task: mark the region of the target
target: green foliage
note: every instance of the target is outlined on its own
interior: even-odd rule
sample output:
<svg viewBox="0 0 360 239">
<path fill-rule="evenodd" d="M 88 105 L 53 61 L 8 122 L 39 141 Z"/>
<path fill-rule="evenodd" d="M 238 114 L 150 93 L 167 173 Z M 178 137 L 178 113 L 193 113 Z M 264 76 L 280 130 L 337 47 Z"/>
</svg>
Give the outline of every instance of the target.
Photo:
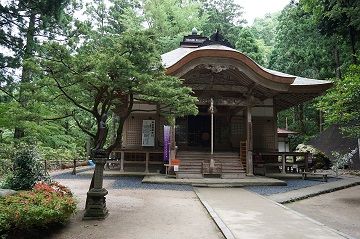
<svg viewBox="0 0 360 239">
<path fill-rule="evenodd" d="M 76 210 L 76 203 L 72 196 L 71 192 L 63 186 L 57 183 L 48 184 L 42 183 L 38 183 L 32 191 L 26 191 L 2 198 L 0 198 L 0 235 L 16 236 L 16 233 L 22 232 L 22 234 L 30 233 L 36 230 L 42 230 L 54 225 L 66 223 Z"/>
<path fill-rule="evenodd" d="M 350 136 L 354 136 L 356 138 L 360 138 L 360 109 L 359 105 L 360 99 L 360 65 L 353 65 L 349 67 L 349 68 L 343 79 L 338 79 L 334 81 L 335 86 L 329 90 L 328 90 L 327 94 L 322 97 L 320 102 L 318 103 L 318 107 L 325 113 L 326 117 L 326 122 L 329 124 L 339 124 L 344 133 Z"/>
<path fill-rule="evenodd" d="M 0 143 L 0 180 L 1 182 L 1 178 L 11 171 L 12 167 L 13 149 L 14 151 L 14 149 L 11 144 Z"/>
<path fill-rule="evenodd" d="M 321 33 L 326 36 L 339 36 L 346 37 L 351 48 L 347 51 L 351 53 L 352 61 L 353 65 L 357 63 L 357 47 L 359 40 L 358 36 L 360 32 L 360 0 L 350 0 L 346 1 L 332 0 L 327 1 L 319 0 L 301 0 L 300 2 L 304 7 L 305 11 L 310 12 L 314 21 Z"/>
<path fill-rule="evenodd" d="M 102 147 L 106 144 L 111 148 L 119 145 L 121 140 L 122 128 L 125 120 L 132 111 L 132 107 L 135 101 L 144 100 L 152 103 L 161 105 L 161 113 L 174 115 L 197 114 L 197 109 L 195 105 L 196 98 L 191 96 L 191 89 L 182 85 L 182 81 L 178 78 L 166 76 L 160 62 L 160 58 L 156 48 L 156 42 L 152 31 L 137 30 L 124 32 L 121 36 L 115 36 L 110 33 L 103 32 L 103 34 L 93 33 L 87 42 L 75 53 L 65 45 L 61 45 L 55 42 L 49 42 L 46 46 L 46 52 L 40 60 L 41 67 L 45 71 L 44 82 L 58 94 L 62 95 L 58 100 L 67 102 L 72 112 L 72 116 L 81 130 L 91 136 L 97 146 Z M 106 134 L 99 130 L 105 115 L 110 116 L 113 111 L 119 118 L 116 132 L 116 141 L 110 142 Z"/>
<path fill-rule="evenodd" d="M 288 5 L 281 13 L 278 19 L 278 24 L 276 32 L 276 42 L 270 59 L 269 66 L 270 68 L 291 74 L 310 78 L 321 79 L 333 76 L 334 69 L 333 46 L 336 43 L 330 39 L 326 39 L 321 36 L 311 18 L 311 15 L 307 13 L 298 5 Z"/>
<path fill-rule="evenodd" d="M 257 18 L 255 19 L 253 24 L 250 28 L 251 31 L 255 38 L 257 42 L 257 44 L 263 54 L 264 66 L 267 67 L 269 63 L 271 54 L 273 50 L 275 43 L 276 34 L 276 30 L 278 23 L 278 18 L 280 14 L 281 13 L 275 13 L 273 14 L 266 14 L 265 17 L 261 18 Z"/>
<path fill-rule="evenodd" d="M 248 28 L 242 28 L 240 32 L 238 38 L 239 39 L 236 43 L 236 49 L 245 54 L 259 64 L 262 65 L 265 63 L 265 55 L 263 51 L 262 53 L 250 29 Z"/>
<path fill-rule="evenodd" d="M 238 41 L 239 32 L 242 26 L 245 22 L 242 16 L 243 12 L 242 7 L 233 0 L 202 0 L 203 6 L 202 5 L 203 14 L 207 16 L 207 19 L 204 25 L 203 30 L 205 35 L 209 36 L 217 30 L 219 30 L 224 37 L 234 44 Z"/>
<path fill-rule="evenodd" d="M 158 41 L 158 48 L 161 54 L 177 48 L 184 35 L 188 35 L 193 27 L 203 30 L 207 15 L 201 15 L 201 4 L 196 1 L 190 1 L 168 0 L 164 1 L 152 0 L 144 0 L 144 18 L 146 23 L 153 32 Z"/>
<path fill-rule="evenodd" d="M 320 115 L 316 105 L 317 100 L 312 100 L 286 110 L 282 111 L 278 113 L 278 127 L 282 128 L 286 128 L 286 125 L 290 129 L 295 131 L 299 133 L 291 137 L 290 146 L 290 150 L 294 150 L 298 144 L 306 143 L 314 137 L 320 131 L 319 126 L 319 119 Z"/>
<path fill-rule="evenodd" d="M 42 180 L 46 179 L 48 178 L 44 175 L 44 171 L 39 161 L 40 157 L 37 151 L 33 147 L 29 146 L 26 146 L 19 149 L 15 154 L 13 164 L 13 172 L 10 174 L 8 174 L 3 183 L 2 187 L 5 188 L 17 190 L 22 190 L 31 189 L 36 182 Z"/>
</svg>

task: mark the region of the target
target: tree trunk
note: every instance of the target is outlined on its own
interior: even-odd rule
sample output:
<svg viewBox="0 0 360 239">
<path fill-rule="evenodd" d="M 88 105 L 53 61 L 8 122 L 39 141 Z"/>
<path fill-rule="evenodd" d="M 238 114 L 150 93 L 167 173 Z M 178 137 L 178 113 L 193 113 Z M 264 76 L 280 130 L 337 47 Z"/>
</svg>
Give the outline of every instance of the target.
<svg viewBox="0 0 360 239">
<path fill-rule="evenodd" d="M 353 64 L 357 64 L 356 47 L 356 31 L 353 26 L 350 26 L 349 29 L 350 40 L 351 44 L 352 54 L 352 58 Z"/>
<path fill-rule="evenodd" d="M 320 109 L 319 111 L 319 132 L 322 132 L 323 130 L 323 113 Z"/>
<path fill-rule="evenodd" d="M 337 46 L 336 48 L 335 46 L 334 53 L 336 68 L 335 70 L 336 78 L 341 79 L 341 75 L 340 60 L 339 50 Z"/>
<path fill-rule="evenodd" d="M 31 73 L 30 69 L 26 66 L 26 60 L 30 59 L 32 57 L 34 48 L 35 41 L 34 40 L 35 31 L 36 15 L 35 13 L 31 13 L 29 20 L 28 29 L 27 28 L 26 39 L 26 45 L 24 54 L 23 61 L 22 75 L 20 84 L 19 97 L 20 104 L 24 107 L 26 107 L 28 103 L 28 99 L 25 92 L 26 90 L 26 83 L 30 82 L 31 80 Z M 24 137 L 25 133 L 23 128 L 19 127 L 15 127 L 14 136 L 14 138 L 18 139 Z"/>
<path fill-rule="evenodd" d="M 305 133 L 304 115 L 304 106 L 302 102 L 301 104 L 297 106 L 297 110 L 298 114 L 297 113 L 299 125 L 300 131 L 301 133 Z"/>
</svg>

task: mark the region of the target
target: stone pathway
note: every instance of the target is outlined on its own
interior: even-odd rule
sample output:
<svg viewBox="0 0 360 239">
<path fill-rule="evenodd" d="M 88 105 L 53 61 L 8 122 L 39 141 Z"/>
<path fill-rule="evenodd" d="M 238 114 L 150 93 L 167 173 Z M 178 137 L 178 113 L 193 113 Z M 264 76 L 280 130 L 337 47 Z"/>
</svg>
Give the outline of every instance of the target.
<svg viewBox="0 0 360 239">
<path fill-rule="evenodd" d="M 341 231 L 356 238 L 360 238 L 360 185 L 322 195 L 321 195 L 307 199 L 286 204 L 286 206 L 294 210 L 302 213 L 331 227 Z"/>
<path fill-rule="evenodd" d="M 282 204 L 307 198 L 334 191 L 354 186 L 360 184 L 360 177 L 343 177 L 341 180 L 325 183 L 318 184 L 310 187 L 307 187 L 282 193 L 275 194 L 268 196 L 269 199 Z"/>
<path fill-rule="evenodd" d="M 228 187 L 240 187 L 249 185 L 266 186 L 283 186 L 287 183 L 278 179 L 271 178 L 260 176 L 247 177 L 238 179 L 230 179 L 212 178 L 190 179 L 187 178 L 183 179 L 169 178 L 162 175 L 154 175 L 152 176 L 145 176 L 142 182 L 145 183 L 168 184 L 173 184 L 196 185 L 200 185 L 205 187 L 209 186 Z"/>
<path fill-rule="evenodd" d="M 347 236 L 307 217 L 279 204 L 269 200 L 264 197 L 240 188 L 195 188 L 195 191 L 202 202 L 207 208 L 213 217 L 228 239 L 233 238 L 242 238 L 261 239 L 265 238 L 280 239 L 339 239 L 348 238 Z"/>
<path fill-rule="evenodd" d="M 320 184 L 326 184 L 330 182 L 336 181 L 341 179 L 330 178 L 329 177 L 328 182 L 324 182 L 321 180 L 303 180 L 300 178 L 296 179 L 288 178 L 282 178 L 286 183 L 288 185 L 284 186 L 251 186 L 243 187 L 246 189 L 261 195 L 265 196 L 269 196 L 274 194 L 283 193 L 290 191 L 297 190 L 302 188 L 311 187 Z"/>
</svg>

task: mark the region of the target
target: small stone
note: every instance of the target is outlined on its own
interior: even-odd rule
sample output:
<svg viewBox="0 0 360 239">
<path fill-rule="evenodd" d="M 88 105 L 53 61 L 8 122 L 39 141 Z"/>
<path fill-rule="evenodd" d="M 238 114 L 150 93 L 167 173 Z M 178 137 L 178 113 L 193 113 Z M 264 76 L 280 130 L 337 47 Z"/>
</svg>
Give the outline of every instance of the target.
<svg viewBox="0 0 360 239">
<path fill-rule="evenodd" d="M 4 197 L 10 195 L 16 194 L 17 192 L 17 191 L 9 189 L 0 189 L 0 197 Z"/>
</svg>

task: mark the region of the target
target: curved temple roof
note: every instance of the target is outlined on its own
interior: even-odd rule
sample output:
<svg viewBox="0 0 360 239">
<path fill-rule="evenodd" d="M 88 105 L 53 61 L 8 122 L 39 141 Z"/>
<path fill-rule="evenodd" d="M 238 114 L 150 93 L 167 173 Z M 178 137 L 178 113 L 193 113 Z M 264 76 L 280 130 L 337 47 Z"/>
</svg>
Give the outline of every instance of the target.
<svg viewBox="0 0 360 239">
<path fill-rule="evenodd" d="M 324 80 L 318 80 L 300 77 L 268 69 L 261 66 L 244 54 L 232 48 L 213 42 L 215 43 L 203 46 L 182 46 L 161 56 L 163 65 L 164 65 L 167 74 L 179 77 L 181 77 L 201 64 L 210 64 L 214 66 L 219 65 L 231 65 L 230 67 L 238 68 L 238 70 L 243 71 L 239 66 L 244 67 L 254 74 L 248 77 L 254 81 L 254 82 L 262 84 L 272 90 L 274 90 L 278 93 L 273 95 L 278 108 L 280 110 L 290 107 L 311 99 L 323 93 L 324 91 L 332 86 L 332 82 Z M 262 79 L 261 81 L 257 82 L 258 79 Z M 274 89 L 270 87 L 274 85 Z"/>
<path fill-rule="evenodd" d="M 186 64 L 195 59 L 203 57 L 218 57 L 227 58 L 235 60 L 239 60 L 243 62 L 248 66 L 261 75 L 265 76 L 270 80 L 283 83 L 289 83 L 293 86 L 315 86 L 326 85 L 330 87 L 332 83 L 330 81 L 322 80 L 318 80 L 300 77 L 277 71 L 268 69 L 261 66 L 251 59 L 244 54 L 232 48 L 221 45 L 210 45 L 197 48 L 189 47 L 181 47 L 174 50 L 161 55 L 162 63 L 166 69 L 166 73 L 170 75 L 176 75 L 177 71 Z"/>
</svg>

